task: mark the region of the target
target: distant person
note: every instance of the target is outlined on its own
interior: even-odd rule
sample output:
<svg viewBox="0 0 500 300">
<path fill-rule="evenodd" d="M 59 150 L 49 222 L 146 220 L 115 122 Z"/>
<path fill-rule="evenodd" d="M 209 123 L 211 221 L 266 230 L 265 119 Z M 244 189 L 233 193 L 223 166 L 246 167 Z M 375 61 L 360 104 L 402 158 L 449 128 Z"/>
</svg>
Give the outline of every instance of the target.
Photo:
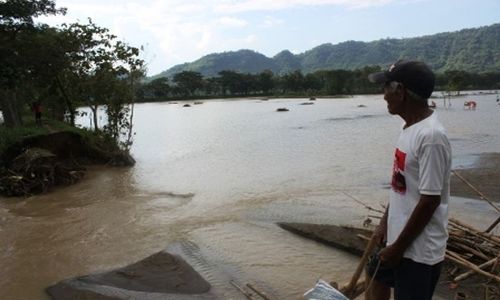
<svg viewBox="0 0 500 300">
<path fill-rule="evenodd" d="M 370 261 L 367 267 L 367 283 L 373 276 L 373 281 L 365 293 L 367 299 L 375 300 L 389 299 L 393 287 L 395 300 L 431 300 L 439 277 L 446 250 L 448 213 L 449 188 L 451 165 L 451 148 L 444 128 L 438 120 L 436 112 L 429 108 L 428 99 L 432 94 L 435 83 L 435 75 L 425 63 L 417 61 L 398 61 L 386 71 L 369 75 L 369 81 L 384 85 L 384 95 L 389 113 L 401 117 L 405 122 L 396 145 L 390 194 L 388 207 L 375 233 L 381 249 Z"/>
<path fill-rule="evenodd" d="M 32 109 L 35 115 L 35 121 L 36 125 L 41 126 L 42 124 L 42 106 L 40 101 L 38 100 L 32 103 Z"/>
</svg>

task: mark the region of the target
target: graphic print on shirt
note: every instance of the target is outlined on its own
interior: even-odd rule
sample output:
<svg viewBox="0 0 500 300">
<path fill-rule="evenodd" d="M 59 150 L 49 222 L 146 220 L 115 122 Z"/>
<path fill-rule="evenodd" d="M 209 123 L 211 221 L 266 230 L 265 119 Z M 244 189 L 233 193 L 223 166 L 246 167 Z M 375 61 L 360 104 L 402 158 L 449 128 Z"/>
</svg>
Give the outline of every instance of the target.
<svg viewBox="0 0 500 300">
<path fill-rule="evenodd" d="M 396 192 L 401 194 L 405 194 L 406 190 L 406 183 L 405 178 L 402 172 L 404 172 L 405 168 L 406 153 L 402 152 L 401 150 L 397 148 L 395 152 L 395 156 L 393 168 L 393 172 L 391 185 L 393 190 Z"/>
</svg>

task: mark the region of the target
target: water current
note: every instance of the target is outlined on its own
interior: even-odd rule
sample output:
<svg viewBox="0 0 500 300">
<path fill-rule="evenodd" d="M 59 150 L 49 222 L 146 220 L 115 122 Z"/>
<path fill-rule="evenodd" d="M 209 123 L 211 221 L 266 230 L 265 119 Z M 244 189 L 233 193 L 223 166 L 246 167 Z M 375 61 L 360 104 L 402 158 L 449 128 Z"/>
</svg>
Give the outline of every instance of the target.
<svg viewBox="0 0 500 300">
<path fill-rule="evenodd" d="M 264 101 L 258 99 L 212 100 L 186 108 L 183 104 L 149 103 L 135 105 L 133 156 L 138 160 L 134 168 L 90 167 L 85 178 L 78 184 L 29 198 L 0 198 L 0 299 L 49 299 L 43 289 L 63 279 L 111 269 L 132 263 L 163 249 L 182 254 L 213 286 L 213 291 L 223 299 L 242 299 L 241 295 L 229 284 L 229 280 L 254 284 L 278 299 L 297 299 L 319 279 L 347 281 L 355 268 L 357 258 L 323 245 L 294 235 L 276 226 L 277 221 L 360 225 L 370 213 L 351 198 L 376 207 L 386 202 L 394 144 L 403 122 L 399 117 L 389 115 L 381 94 L 338 99 L 318 99 L 311 105 L 299 105 L 308 99 L 283 99 Z M 445 109 L 440 98 L 436 112 L 448 131 L 453 149 L 454 167 L 466 167 L 472 165 L 477 154 L 500 151 L 500 108 L 494 95 L 476 95 L 452 99 L 452 107 Z M 497 217 L 489 206 L 476 200 L 453 197 L 451 215 L 466 216 L 471 222 L 482 224 Z M 462 101 L 473 98 L 479 104 L 475 111 L 463 110 Z M 280 107 L 287 107 L 289 112 L 275 112 Z M 80 119 L 81 124 L 88 125 L 89 119 Z"/>
</svg>

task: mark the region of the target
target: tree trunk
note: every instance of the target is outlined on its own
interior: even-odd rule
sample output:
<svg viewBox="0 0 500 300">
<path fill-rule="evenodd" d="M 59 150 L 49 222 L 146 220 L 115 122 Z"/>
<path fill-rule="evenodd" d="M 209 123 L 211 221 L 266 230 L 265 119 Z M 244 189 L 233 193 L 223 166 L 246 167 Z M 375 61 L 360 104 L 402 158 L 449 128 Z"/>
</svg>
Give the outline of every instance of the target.
<svg viewBox="0 0 500 300">
<path fill-rule="evenodd" d="M 61 82 L 59 77 L 57 75 L 56 77 L 56 81 L 59 88 L 62 94 L 65 101 L 66 106 L 68 111 L 70 115 L 70 124 L 73 126 L 75 126 L 75 115 L 76 110 L 75 110 L 71 101 L 68 96 L 64 87 Z"/>
<path fill-rule="evenodd" d="M 94 130 L 96 133 L 99 129 L 98 124 L 98 115 L 97 117 L 98 109 L 98 105 L 91 105 L 88 107 L 90 107 L 93 114 Z"/>
<path fill-rule="evenodd" d="M 22 119 L 18 103 L 17 102 L 16 92 L 12 90 L 4 90 L 0 92 L 0 108 L 2 112 L 5 126 L 10 127 L 17 127 L 22 126 Z"/>
</svg>

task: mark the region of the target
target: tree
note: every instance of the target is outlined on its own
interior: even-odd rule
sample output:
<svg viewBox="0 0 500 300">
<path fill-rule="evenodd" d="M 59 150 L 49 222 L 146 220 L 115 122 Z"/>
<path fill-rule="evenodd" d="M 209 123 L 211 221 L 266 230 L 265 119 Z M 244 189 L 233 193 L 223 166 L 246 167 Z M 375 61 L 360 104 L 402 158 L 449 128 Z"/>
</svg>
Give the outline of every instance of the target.
<svg viewBox="0 0 500 300">
<path fill-rule="evenodd" d="M 227 91 L 228 92 L 232 95 L 237 95 L 235 94 L 241 93 L 242 78 L 240 74 L 234 71 L 226 70 L 225 71 L 221 71 L 217 74 L 219 75 L 218 80 L 222 90 L 222 95 L 226 95 Z"/>
<path fill-rule="evenodd" d="M 304 77 L 300 70 L 296 70 L 292 72 L 287 74 L 286 74 L 282 77 L 283 87 L 284 91 L 287 91 L 298 92 L 303 90 L 304 81 Z"/>
<path fill-rule="evenodd" d="M 196 91 L 203 88 L 203 78 L 200 72 L 187 71 L 183 71 L 174 75 L 173 80 L 176 84 L 179 91 L 183 96 L 190 96 L 194 95 Z"/>
<path fill-rule="evenodd" d="M 304 90 L 308 92 L 310 94 L 314 93 L 318 93 L 321 89 L 323 85 L 321 81 L 316 71 L 316 73 L 311 73 L 307 74 L 304 78 Z"/>
<path fill-rule="evenodd" d="M 34 18 L 43 15 L 50 15 L 65 14 L 65 8 L 57 9 L 54 1 L 46 0 L 8 0 L 0 2 L 0 64 L 2 67 L 0 70 L 0 108 L 3 113 L 6 125 L 11 127 L 20 126 L 22 123 L 21 112 L 23 104 L 29 102 L 31 91 L 34 87 L 37 80 L 37 75 L 43 67 L 40 65 L 39 61 L 46 57 L 32 50 L 41 49 L 40 39 L 34 38 L 48 28 L 47 26 L 34 24 Z"/>
<path fill-rule="evenodd" d="M 116 36 L 110 34 L 108 29 L 97 26 L 89 19 L 88 24 L 82 24 L 76 23 L 64 26 L 63 31 L 66 37 L 67 45 L 67 52 L 70 59 L 68 67 L 61 75 L 61 89 L 65 91 L 65 95 L 71 95 L 71 99 L 74 99 L 89 106 L 93 112 L 94 130 L 99 130 L 97 120 L 99 106 L 104 105 L 106 109 L 108 123 L 104 129 L 117 141 L 121 133 L 126 130 L 127 126 L 132 126 L 127 117 L 130 112 L 128 104 L 133 102 L 137 80 L 143 75 L 144 62 L 138 58 L 139 49 L 116 40 Z M 74 105 L 68 96 L 68 110 L 71 116 L 71 122 L 74 123 Z"/>
<path fill-rule="evenodd" d="M 449 93 L 455 90 L 458 96 L 460 94 L 460 90 L 462 90 L 466 88 L 468 82 L 470 82 L 469 75 L 468 73 L 464 71 L 453 70 L 449 70 L 444 73 L 444 74 L 447 79 L 446 91 Z"/>
<path fill-rule="evenodd" d="M 147 88 L 148 92 L 156 98 L 167 98 L 171 90 L 171 88 L 169 84 L 169 79 L 166 77 L 162 77 L 155 79 L 147 84 Z"/>
<path fill-rule="evenodd" d="M 267 94 L 274 88 L 275 84 L 273 79 L 274 73 L 270 70 L 265 70 L 258 75 L 258 83 L 262 93 Z"/>
</svg>

